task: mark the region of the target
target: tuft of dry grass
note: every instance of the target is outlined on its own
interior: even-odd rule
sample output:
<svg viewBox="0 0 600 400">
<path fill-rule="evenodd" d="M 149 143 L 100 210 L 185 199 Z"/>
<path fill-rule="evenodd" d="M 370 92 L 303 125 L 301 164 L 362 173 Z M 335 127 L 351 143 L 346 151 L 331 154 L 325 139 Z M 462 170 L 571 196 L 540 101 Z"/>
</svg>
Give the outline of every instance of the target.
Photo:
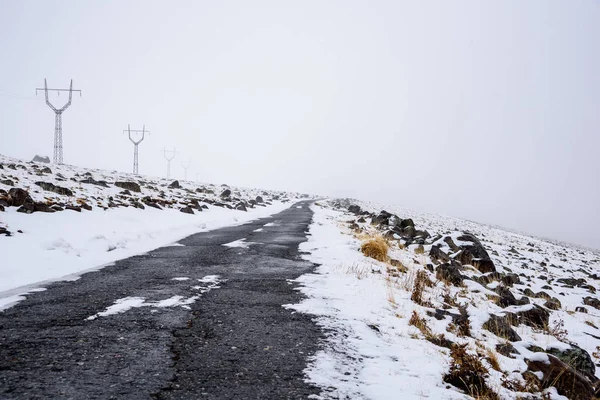
<svg viewBox="0 0 600 400">
<path fill-rule="evenodd" d="M 360 249 L 362 253 L 366 256 L 382 262 L 387 262 L 388 258 L 388 254 L 389 246 L 388 242 L 381 236 L 377 236 L 363 243 Z"/>
<path fill-rule="evenodd" d="M 411 300 L 417 304 L 424 306 L 429 306 L 423 299 L 423 294 L 425 287 L 433 287 L 433 282 L 429 278 L 428 274 L 423 270 L 419 270 L 414 281 L 414 284 L 411 296 Z"/>
<path fill-rule="evenodd" d="M 422 317 L 419 315 L 417 311 L 413 310 L 411 317 L 409 321 L 409 325 L 414 326 L 421 331 L 422 334 L 427 338 L 431 337 L 432 335 L 431 329 L 429 327 L 426 320 Z"/>
<path fill-rule="evenodd" d="M 502 373 L 497 355 L 497 353 L 493 350 L 488 348 L 487 350 L 486 348 L 486 359 L 490 364 L 493 369 Z"/>
<path fill-rule="evenodd" d="M 500 400 L 498 395 L 489 388 L 485 381 L 489 375 L 488 371 L 476 355 L 469 354 L 466 349 L 467 345 L 456 345 L 452 346 L 451 351 L 452 363 L 449 372 L 442 378 L 445 382 L 463 390 L 473 397 L 480 399 Z"/>
</svg>

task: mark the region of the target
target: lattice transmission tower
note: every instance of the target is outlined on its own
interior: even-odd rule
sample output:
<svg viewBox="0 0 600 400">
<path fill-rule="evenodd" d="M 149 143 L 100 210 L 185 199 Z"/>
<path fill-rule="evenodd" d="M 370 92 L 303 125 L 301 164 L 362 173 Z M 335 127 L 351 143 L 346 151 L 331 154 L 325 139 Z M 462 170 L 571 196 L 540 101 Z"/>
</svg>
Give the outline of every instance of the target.
<svg viewBox="0 0 600 400">
<path fill-rule="evenodd" d="M 182 167 L 184 170 L 184 180 L 188 181 L 187 180 L 187 174 L 188 168 L 189 168 L 191 164 L 191 160 L 186 161 L 188 162 L 183 162 L 181 163 Z"/>
<path fill-rule="evenodd" d="M 57 164 L 63 164 L 63 151 L 62 128 L 62 114 L 71 104 L 73 92 L 79 92 L 81 97 L 81 90 L 73 89 L 73 80 L 71 80 L 70 87 L 69 89 L 49 89 L 47 86 L 47 81 L 45 78 L 44 83 L 44 88 L 36 88 L 36 94 L 42 89 L 45 93 L 46 104 L 55 112 L 55 123 L 54 146 L 53 162 Z M 61 91 L 68 91 L 69 95 L 68 102 L 61 108 L 57 108 L 49 102 L 48 91 L 56 91 L 59 95 Z"/>
<path fill-rule="evenodd" d="M 123 131 L 123 133 L 127 132 L 130 140 L 134 145 L 134 149 L 133 170 L 133 174 L 137 175 L 139 174 L 138 155 L 138 145 L 143 141 L 145 137 L 145 133 L 151 133 L 145 130 L 145 124 L 142 130 L 131 130 L 128 123 L 128 129 Z M 132 131 L 135 135 L 141 133 L 141 138 L 137 141 L 134 140 L 131 135 Z"/>
<path fill-rule="evenodd" d="M 164 157 L 167 161 L 167 179 L 171 178 L 170 177 L 170 168 L 171 162 L 174 158 L 176 154 L 176 150 L 174 149 L 172 151 L 167 151 L 165 147 L 164 150 Z M 172 153 L 171 157 L 167 156 L 167 153 Z"/>
</svg>

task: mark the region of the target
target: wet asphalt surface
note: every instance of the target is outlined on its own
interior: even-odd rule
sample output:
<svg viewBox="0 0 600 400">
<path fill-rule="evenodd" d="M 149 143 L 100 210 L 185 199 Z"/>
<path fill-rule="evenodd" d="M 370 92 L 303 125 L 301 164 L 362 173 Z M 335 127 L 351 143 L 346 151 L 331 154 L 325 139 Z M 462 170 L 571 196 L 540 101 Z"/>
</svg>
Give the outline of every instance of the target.
<svg viewBox="0 0 600 400">
<path fill-rule="evenodd" d="M 304 382 L 303 370 L 309 357 L 315 353 L 322 333 L 309 316 L 288 310 L 281 305 L 299 302 L 303 298 L 289 280 L 311 271 L 315 265 L 301 260 L 297 245 L 305 240 L 312 215 L 307 202 L 301 202 L 278 214 L 242 225 L 193 235 L 179 242 L 185 246 L 170 246 L 123 260 L 98 271 L 85 274 L 77 281 L 57 283 L 47 286 L 48 290 L 27 295 L 26 300 L 0 313 L 0 399 L 304 399 L 320 390 Z M 126 297 L 142 297 L 147 302 L 156 302 L 177 296 L 187 299 L 200 295 L 198 300 L 186 307 L 136 307 L 122 313 L 87 319 Z M 220 275 L 220 287 L 207 291 L 209 284 L 197 280 L 209 275 Z M 222 246 L 243 238 L 252 243 L 248 248 Z M 191 278 L 185 281 L 172 278 Z"/>
</svg>

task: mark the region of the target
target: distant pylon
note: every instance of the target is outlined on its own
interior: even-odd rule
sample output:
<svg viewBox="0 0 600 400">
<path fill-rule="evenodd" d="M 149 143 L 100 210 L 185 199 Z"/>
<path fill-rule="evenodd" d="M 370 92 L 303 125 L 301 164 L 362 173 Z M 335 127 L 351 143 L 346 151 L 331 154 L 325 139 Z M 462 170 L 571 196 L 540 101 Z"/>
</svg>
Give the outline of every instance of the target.
<svg viewBox="0 0 600 400">
<path fill-rule="evenodd" d="M 72 97 L 72 92 L 79 92 L 81 97 L 81 90 L 75 90 L 72 88 L 73 84 L 73 80 L 71 78 L 70 89 L 48 89 L 46 78 L 44 81 L 44 88 L 36 88 L 36 96 L 39 90 L 44 90 L 46 103 L 55 113 L 55 123 L 54 146 L 53 162 L 57 164 L 63 164 L 63 151 L 62 128 L 62 113 L 71 105 Z M 62 108 L 58 109 L 49 102 L 48 91 L 56 91 L 58 94 L 62 91 L 69 91 L 69 98 L 67 103 Z"/>
<path fill-rule="evenodd" d="M 184 170 L 184 180 L 188 181 L 187 180 L 187 174 L 188 168 L 189 168 L 191 164 L 191 160 L 188 160 L 186 164 L 186 162 L 182 162 L 181 164 Z"/>
<path fill-rule="evenodd" d="M 167 179 L 171 178 L 170 177 L 170 164 L 176 154 L 176 152 L 175 148 L 173 149 L 172 154 L 169 159 L 168 155 L 167 157 L 167 152 L 168 152 L 165 147 L 164 150 L 164 156 L 167 161 Z"/>
<path fill-rule="evenodd" d="M 128 132 L 129 137 L 130 141 L 134 144 L 134 151 L 133 170 L 133 174 L 137 175 L 139 174 L 138 157 L 138 145 L 144 140 L 145 134 L 146 133 L 150 133 L 149 131 L 145 131 L 145 125 L 144 125 L 142 130 L 132 130 L 130 129 L 130 125 L 128 123 L 128 129 L 123 131 L 123 133 Z M 142 135 L 141 139 L 137 141 L 134 140 L 131 135 L 132 132 L 137 133 L 141 133 Z"/>
</svg>

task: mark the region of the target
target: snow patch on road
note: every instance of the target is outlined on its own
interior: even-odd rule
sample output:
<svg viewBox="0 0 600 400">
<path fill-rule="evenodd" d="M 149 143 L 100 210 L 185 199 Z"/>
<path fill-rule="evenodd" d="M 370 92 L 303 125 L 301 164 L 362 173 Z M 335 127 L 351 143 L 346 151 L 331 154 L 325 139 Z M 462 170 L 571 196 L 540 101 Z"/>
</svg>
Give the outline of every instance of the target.
<svg viewBox="0 0 600 400">
<path fill-rule="evenodd" d="M 186 309 L 190 309 L 189 305 L 192 304 L 200 298 L 202 294 L 206 293 L 213 289 L 218 288 L 221 281 L 219 275 L 208 275 L 197 280 L 203 283 L 209 283 L 205 286 L 193 286 L 192 289 L 199 290 L 201 294 L 188 297 L 177 295 L 162 300 L 149 302 L 143 297 L 135 297 L 135 296 L 118 299 L 110 306 L 103 311 L 86 318 L 86 320 L 94 320 L 98 318 L 123 313 L 135 308 L 145 307 L 164 308 L 181 307 Z M 181 281 L 188 280 L 191 278 L 174 278 L 171 280 L 176 280 Z M 150 310 L 154 312 L 157 310 Z"/>
</svg>

